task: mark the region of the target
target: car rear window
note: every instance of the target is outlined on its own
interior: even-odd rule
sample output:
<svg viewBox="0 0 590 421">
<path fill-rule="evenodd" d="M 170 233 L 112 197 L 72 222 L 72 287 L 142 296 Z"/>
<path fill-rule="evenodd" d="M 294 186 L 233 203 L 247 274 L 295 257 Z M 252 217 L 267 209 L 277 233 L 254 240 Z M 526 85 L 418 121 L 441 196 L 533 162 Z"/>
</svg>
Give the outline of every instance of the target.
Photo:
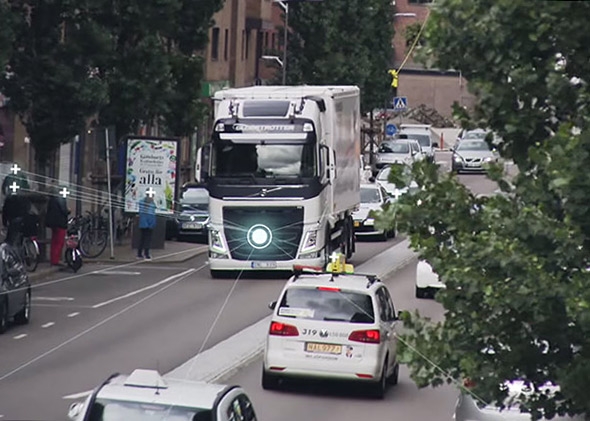
<svg viewBox="0 0 590 421">
<path fill-rule="evenodd" d="M 279 316 L 314 320 L 346 322 L 355 323 L 374 323 L 374 314 L 371 296 L 362 293 L 346 291 L 324 290 L 316 288 L 302 288 L 301 287 L 288 289 L 282 299 L 277 312 Z"/>
</svg>

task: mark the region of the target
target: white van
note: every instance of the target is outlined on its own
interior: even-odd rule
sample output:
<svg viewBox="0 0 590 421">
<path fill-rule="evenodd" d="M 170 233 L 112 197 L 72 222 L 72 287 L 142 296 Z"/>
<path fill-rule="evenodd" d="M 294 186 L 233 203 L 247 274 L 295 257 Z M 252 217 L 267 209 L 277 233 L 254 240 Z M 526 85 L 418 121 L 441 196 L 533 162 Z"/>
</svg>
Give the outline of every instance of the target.
<svg viewBox="0 0 590 421">
<path fill-rule="evenodd" d="M 404 139 L 414 139 L 418 141 L 424 154 L 429 161 L 434 162 L 434 149 L 439 147 L 438 143 L 433 141 L 432 136 L 431 125 L 421 124 L 401 124 L 399 133 L 397 134 L 397 138 Z"/>
</svg>

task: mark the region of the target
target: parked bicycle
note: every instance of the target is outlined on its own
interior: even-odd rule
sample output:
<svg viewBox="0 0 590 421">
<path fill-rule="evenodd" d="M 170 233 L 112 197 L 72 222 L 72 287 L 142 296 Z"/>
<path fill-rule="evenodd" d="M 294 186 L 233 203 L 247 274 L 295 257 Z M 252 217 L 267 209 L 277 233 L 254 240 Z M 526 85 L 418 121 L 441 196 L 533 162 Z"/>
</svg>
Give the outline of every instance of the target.
<svg viewBox="0 0 590 421">
<path fill-rule="evenodd" d="M 64 259 L 68 266 L 75 272 L 76 272 L 82 267 L 83 263 L 82 259 L 82 255 L 79 249 L 80 230 L 77 224 L 77 218 L 71 218 L 68 222 L 69 226 L 66 235 L 65 246 Z"/>
</svg>

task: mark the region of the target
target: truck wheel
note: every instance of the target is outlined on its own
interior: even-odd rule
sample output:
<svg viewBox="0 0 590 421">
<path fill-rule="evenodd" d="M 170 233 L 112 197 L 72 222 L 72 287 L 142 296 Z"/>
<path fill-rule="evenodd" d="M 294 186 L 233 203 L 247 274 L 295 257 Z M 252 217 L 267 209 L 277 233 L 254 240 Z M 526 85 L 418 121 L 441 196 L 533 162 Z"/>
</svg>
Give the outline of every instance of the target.
<svg viewBox="0 0 590 421">
<path fill-rule="evenodd" d="M 349 217 L 347 220 L 347 238 L 346 243 L 347 241 L 346 259 L 350 259 L 352 256 L 355 250 L 354 237 L 354 230 L 352 218 Z"/>
<path fill-rule="evenodd" d="M 330 257 L 333 251 L 331 239 L 330 229 L 328 228 L 326 231 L 325 241 L 324 254 L 324 269 L 328 267 L 327 266 L 330 262 Z"/>
</svg>

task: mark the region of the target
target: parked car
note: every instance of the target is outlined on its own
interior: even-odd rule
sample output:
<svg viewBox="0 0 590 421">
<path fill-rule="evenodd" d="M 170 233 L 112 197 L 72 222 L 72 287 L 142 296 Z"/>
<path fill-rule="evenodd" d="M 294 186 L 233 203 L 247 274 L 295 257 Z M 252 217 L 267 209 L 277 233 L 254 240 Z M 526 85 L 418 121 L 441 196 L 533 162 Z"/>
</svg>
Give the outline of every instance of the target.
<svg viewBox="0 0 590 421">
<path fill-rule="evenodd" d="M 389 201 L 388 193 L 379 185 L 375 183 L 369 184 L 361 184 L 360 191 L 360 208 L 352 214 L 354 225 L 354 231 L 356 236 L 376 236 L 385 241 L 390 237 L 395 237 L 395 229 L 388 231 L 376 228 L 374 219 L 368 215 L 373 211 L 377 211 L 381 210 L 383 205 Z"/>
<path fill-rule="evenodd" d="M 0 245 L 0 334 L 5 333 L 8 328 L 11 320 L 18 324 L 28 324 L 30 319 L 31 303 L 31 285 L 26 271 L 16 250 L 5 242 Z"/>
<path fill-rule="evenodd" d="M 379 171 L 377 175 L 374 180 L 379 185 L 385 190 L 390 197 L 396 200 L 402 195 L 406 193 L 412 193 L 418 190 L 419 188 L 418 184 L 412 180 L 409 185 L 409 186 L 401 188 L 397 186 L 389 181 L 389 177 L 391 170 L 391 165 Z M 410 172 L 410 169 L 406 167 L 406 171 Z"/>
<path fill-rule="evenodd" d="M 68 412 L 69 419 L 73 421 L 150 420 L 231 421 L 239 420 L 248 421 L 256 421 L 256 415 L 251 401 L 244 390 L 240 387 L 178 379 L 165 379 L 155 370 L 137 369 L 129 375 L 114 374 L 92 392 L 84 402 L 76 402 L 71 405 Z"/>
<path fill-rule="evenodd" d="M 209 213 L 209 194 L 205 187 L 194 185 L 184 187 L 180 198 L 175 209 L 175 214 L 167 220 L 166 235 L 167 239 L 176 238 L 179 240 L 186 238 L 198 238 L 202 239 L 206 238 L 208 233 Z"/>
<path fill-rule="evenodd" d="M 376 276 L 345 273 L 297 273 L 286 283 L 277 300 L 268 305 L 273 311 L 265 345 L 262 370 L 262 388 L 267 389 L 279 389 L 283 380 L 292 377 L 363 383 L 367 391 L 377 398 L 383 399 L 388 385 L 397 385 L 399 376 L 399 363 L 397 357 L 397 344 L 399 329 L 399 318 L 387 287 Z"/>
<path fill-rule="evenodd" d="M 383 168 L 395 163 L 410 165 L 414 162 L 426 158 L 417 140 L 413 139 L 400 139 L 398 140 L 382 142 L 377 153 L 373 169 L 373 174 L 375 175 Z"/>
<path fill-rule="evenodd" d="M 459 173 L 463 171 L 466 172 L 485 172 L 485 168 L 484 164 L 494 163 L 499 162 L 499 156 L 495 151 L 491 149 L 486 141 L 482 139 L 475 139 L 471 140 L 463 140 L 453 147 L 451 170 L 453 172 Z"/>
<path fill-rule="evenodd" d="M 507 407 L 501 410 L 495 406 L 483 403 L 471 395 L 468 390 L 463 390 L 460 394 L 456 404 L 454 419 L 456 421 L 526 421 L 531 419 L 531 414 L 521 412 L 518 398 L 521 393 L 525 394 L 531 392 L 529 387 L 523 380 L 515 380 L 504 383 L 508 389 L 509 395 L 505 403 Z M 556 415 L 552 420 L 559 421 L 582 421 L 584 417 L 573 417 Z M 557 386 L 548 383 L 543 389 L 550 393 L 554 393 L 558 390 Z"/>
</svg>

